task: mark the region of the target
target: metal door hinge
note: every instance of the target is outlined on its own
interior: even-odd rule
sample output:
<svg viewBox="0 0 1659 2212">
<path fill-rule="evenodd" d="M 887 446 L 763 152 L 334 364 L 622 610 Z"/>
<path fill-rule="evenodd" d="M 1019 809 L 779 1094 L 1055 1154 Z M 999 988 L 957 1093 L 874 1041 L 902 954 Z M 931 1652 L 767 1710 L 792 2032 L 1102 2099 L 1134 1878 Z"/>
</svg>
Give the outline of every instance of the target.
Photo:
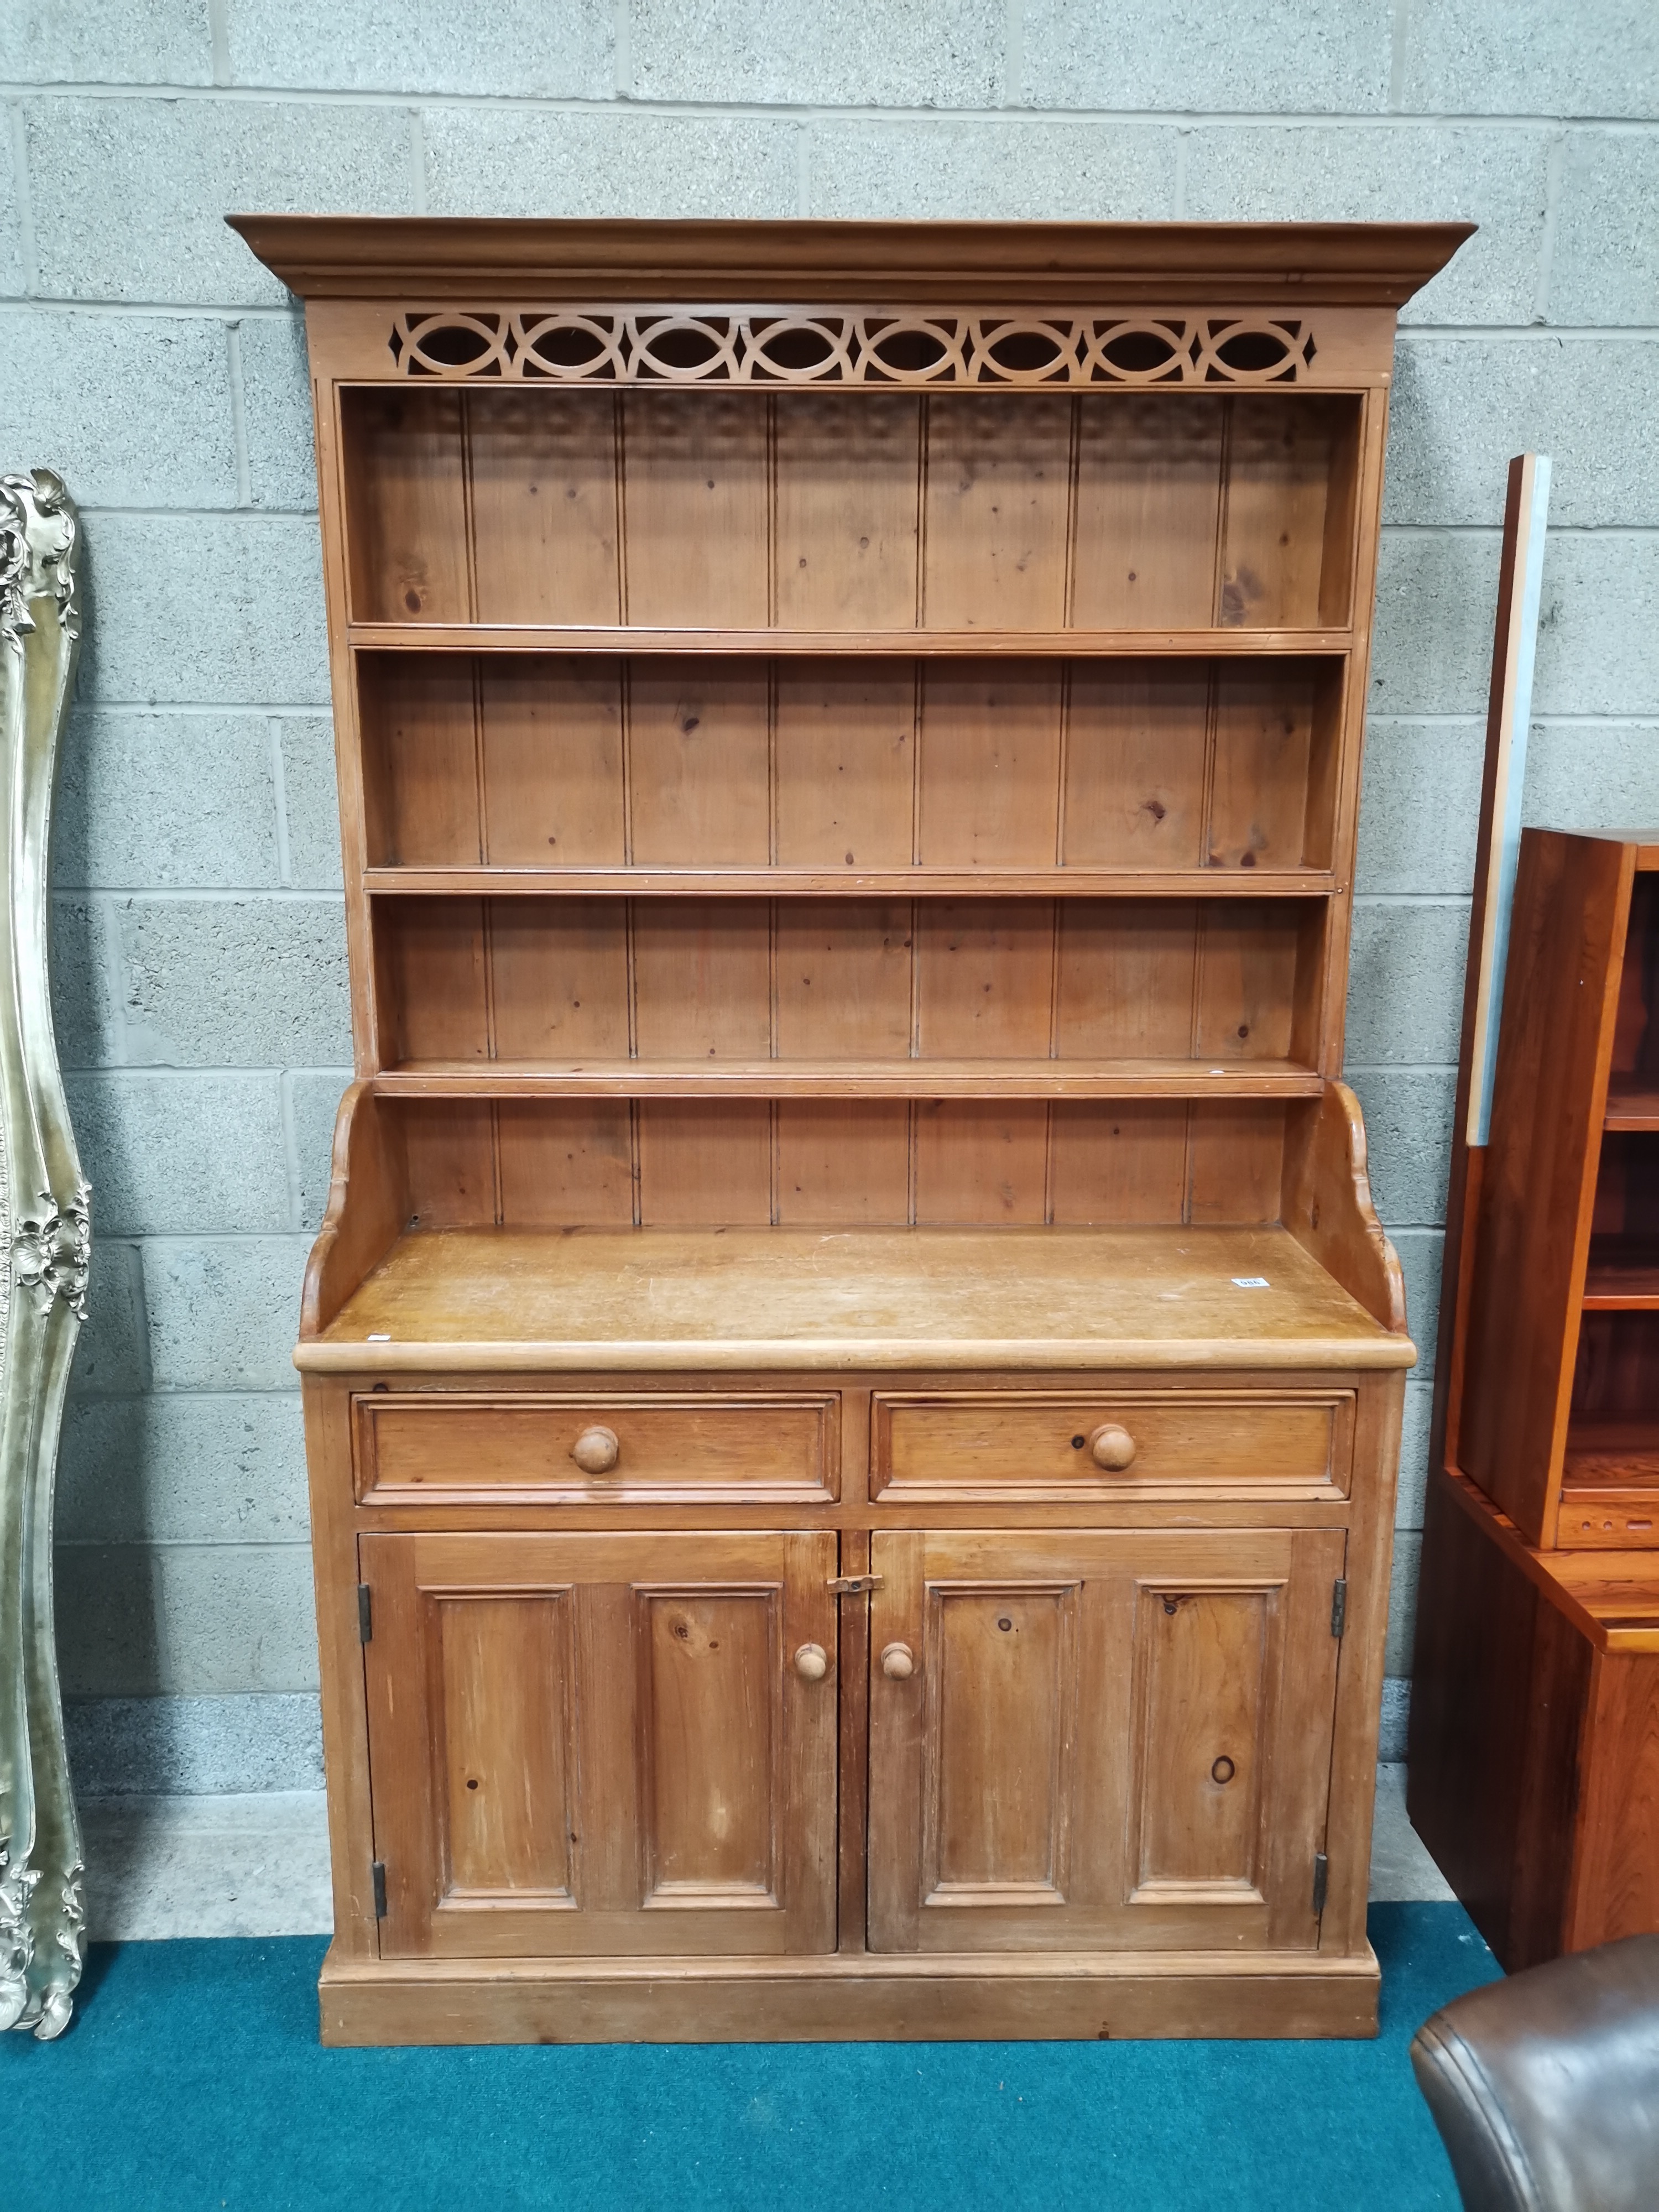
<svg viewBox="0 0 1659 2212">
<path fill-rule="evenodd" d="M 376 1860 L 371 1865 L 374 1916 L 378 1921 L 386 1917 L 386 1867 L 383 1862 Z"/>
<path fill-rule="evenodd" d="M 1334 1638 L 1341 1638 L 1345 1633 L 1347 1596 L 1347 1583 L 1346 1579 L 1337 1579 L 1334 1583 L 1331 1616 L 1331 1633 Z"/>
<path fill-rule="evenodd" d="M 1316 1855 L 1314 1862 L 1313 1892 L 1312 1900 L 1314 1915 L 1316 1918 L 1322 1917 L 1326 1905 L 1328 1883 L 1328 1857 L 1322 1852 Z"/>
<path fill-rule="evenodd" d="M 360 1642 L 365 1645 L 373 1639 L 372 1606 L 372 1595 L 369 1584 L 360 1583 L 357 1586 L 357 1607 Z"/>
<path fill-rule="evenodd" d="M 863 1574 L 830 1579 L 826 1586 L 830 1593 L 837 1596 L 862 1594 L 879 1589 L 883 1585 L 883 1577 L 878 1574 Z"/>
</svg>

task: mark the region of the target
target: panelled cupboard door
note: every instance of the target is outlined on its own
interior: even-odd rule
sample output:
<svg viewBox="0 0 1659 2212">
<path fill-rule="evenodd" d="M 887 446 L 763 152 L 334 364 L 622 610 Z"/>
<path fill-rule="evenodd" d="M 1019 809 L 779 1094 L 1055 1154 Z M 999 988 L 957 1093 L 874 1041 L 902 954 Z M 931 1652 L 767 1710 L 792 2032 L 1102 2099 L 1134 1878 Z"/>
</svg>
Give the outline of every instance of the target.
<svg viewBox="0 0 1659 2212">
<path fill-rule="evenodd" d="M 371 1595 L 372 1633 L 365 1651 L 375 1851 L 386 1868 L 383 1956 L 822 1953 L 834 1948 L 836 1656 L 834 1535 L 756 1534 L 376 1534 L 362 1537 L 360 1558 Z"/>
<path fill-rule="evenodd" d="M 1315 1859 L 1323 1849 L 1340 1643 L 1332 1633 L 1334 1585 L 1344 1571 L 1340 1532 L 944 1532 L 876 1534 L 872 1567 L 884 1578 L 872 1607 L 869 1875 L 871 1948 L 886 1950 L 1316 1948 Z"/>
</svg>

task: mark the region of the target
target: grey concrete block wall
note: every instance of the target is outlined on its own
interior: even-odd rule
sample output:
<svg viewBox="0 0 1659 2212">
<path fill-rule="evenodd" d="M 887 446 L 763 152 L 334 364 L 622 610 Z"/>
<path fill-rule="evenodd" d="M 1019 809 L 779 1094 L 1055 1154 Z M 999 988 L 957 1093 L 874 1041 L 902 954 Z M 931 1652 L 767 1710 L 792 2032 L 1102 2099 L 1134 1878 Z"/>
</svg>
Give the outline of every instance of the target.
<svg viewBox="0 0 1659 2212">
<path fill-rule="evenodd" d="M 97 1789 L 304 1787 L 318 1775 L 301 1446 L 289 1347 L 304 1252 L 326 1198 L 331 1123 L 349 1055 L 330 724 L 302 328 L 291 301 L 222 223 L 228 209 L 564 214 L 1194 217 L 1468 216 L 1482 232 L 1407 313 L 1394 409 L 1356 902 L 1348 1067 L 1366 1109 L 1377 1200 L 1400 1247 L 1424 1363 L 1409 1385 L 1386 1723 L 1401 1729 L 1423 1487 L 1453 1072 L 1506 458 L 1529 445 L 1556 459 L 1527 816 L 1581 826 L 1659 816 L 1659 12 L 1631 0 L 906 0 L 878 13 L 791 0 L 387 0 L 364 12 L 307 0 L 133 0 L 73 8 L 0 0 L 0 467 L 58 466 L 87 511 L 92 630 L 64 765 L 55 867 L 58 1027 L 96 1201 L 92 1304 L 64 1443 L 63 1638 L 81 1771 Z"/>
</svg>

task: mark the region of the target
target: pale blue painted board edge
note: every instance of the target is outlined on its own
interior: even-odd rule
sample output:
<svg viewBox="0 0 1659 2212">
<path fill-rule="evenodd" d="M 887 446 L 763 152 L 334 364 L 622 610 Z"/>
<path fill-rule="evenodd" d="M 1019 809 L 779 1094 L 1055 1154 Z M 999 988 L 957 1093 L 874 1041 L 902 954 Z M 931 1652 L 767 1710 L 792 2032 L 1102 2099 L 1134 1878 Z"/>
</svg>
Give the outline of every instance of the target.
<svg viewBox="0 0 1659 2212">
<path fill-rule="evenodd" d="M 1494 890 L 1497 907 L 1489 1000 L 1493 1016 L 1486 1023 L 1482 1064 L 1477 1073 L 1477 1112 L 1469 1142 L 1486 1146 L 1489 1136 L 1513 896 L 1517 868 L 1537 636 L 1540 607 L 1542 566 L 1551 474 L 1550 457 L 1538 454 L 1535 458 L 1528 529 L 1526 534 L 1509 770 L 1503 819 L 1493 827 L 1498 845 L 1498 866 Z"/>
</svg>

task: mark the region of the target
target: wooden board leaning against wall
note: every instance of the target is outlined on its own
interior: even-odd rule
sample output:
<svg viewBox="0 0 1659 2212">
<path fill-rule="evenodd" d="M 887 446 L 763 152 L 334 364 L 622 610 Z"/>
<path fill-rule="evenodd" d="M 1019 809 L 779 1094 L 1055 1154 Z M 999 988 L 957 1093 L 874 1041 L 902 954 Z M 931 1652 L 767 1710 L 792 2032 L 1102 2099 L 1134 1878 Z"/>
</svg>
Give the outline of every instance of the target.
<svg viewBox="0 0 1659 2212">
<path fill-rule="evenodd" d="M 1358 1107 L 1340 1081 L 1359 759 L 1395 313 L 1468 234 L 1463 227 L 500 223 L 245 217 L 236 228 L 306 300 L 315 392 L 356 1057 L 301 1320 L 337 1899 L 322 2015 L 332 2041 L 1375 2032 L 1376 1972 L 1363 1918 L 1406 1329 L 1398 1264 L 1370 1207 Z"/>
</svg>

